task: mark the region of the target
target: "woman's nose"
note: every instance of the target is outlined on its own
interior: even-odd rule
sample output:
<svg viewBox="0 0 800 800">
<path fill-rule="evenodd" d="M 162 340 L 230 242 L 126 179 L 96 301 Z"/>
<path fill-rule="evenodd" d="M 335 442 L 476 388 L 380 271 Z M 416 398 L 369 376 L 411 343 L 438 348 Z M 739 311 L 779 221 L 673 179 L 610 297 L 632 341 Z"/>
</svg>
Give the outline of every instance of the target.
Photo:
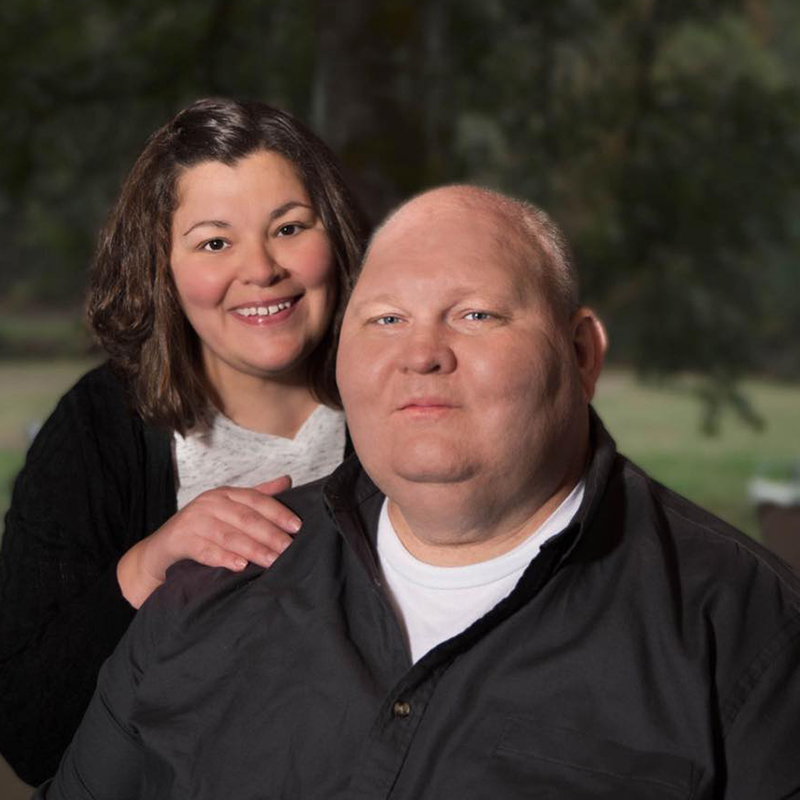
<svg viewBox="0 0 800 800">
<path fill-rule="evenodd" d="M 242 261 L 239 267 L 239 278 L 244 283 L 251 283 L 261 286 L 270 286 L 282 279 L 286 275 L 286 271 L 277 261 L 268 244 L 261 242 L 256 242 L 242 254 Z"/>
</svg>

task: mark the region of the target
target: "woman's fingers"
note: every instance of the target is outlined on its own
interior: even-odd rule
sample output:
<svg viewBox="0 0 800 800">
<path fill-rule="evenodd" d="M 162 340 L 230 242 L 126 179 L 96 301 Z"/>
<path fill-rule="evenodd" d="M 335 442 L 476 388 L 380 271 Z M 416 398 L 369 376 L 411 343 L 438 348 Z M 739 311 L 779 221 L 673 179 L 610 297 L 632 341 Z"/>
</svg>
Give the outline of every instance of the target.
<svg viewBox="0 0 800 800">
<path fill-rule="evenodd" d="M 214 538 L 195 538 L 194 543 L 195 551 L 189 554 L 189 558 L 205 565 L 214 567 L 221 566 L 233 571 L 240 571 L 250 562 L 266 567 L 271 566 L 279 554 L 270 548 L 260 544 L 234 527 L 220 523 L 215 532 Z"/>
<path fill-rule="evenodd" d="M 269 495 L 253 488 L 221 487 L 202 494 L 174 518 L 173 543 L 178 555 L 209 563 L 207 558 L 199 559 L 197 555 L 200 547 L 212 545 L 263 566 L 268 566 L 292 543 L 292 535 L 300 526 L 300 519 L 282 504 Z"/>
<path fill-rule="evenodd" d="M 300 529 L 302 522 L 300 518 L 284 505 L 270 495 L 257 488 L 252 489 L 248 488 L 225 487 L 227 498 L 235 503 L 250 509 L 274 525 L 291 534 L 297 533 Z M 250 518 L 240 508 L 239 513 L 243 514 L 245 520 Z"/>
<path fill-rule="evenodd" d="M 209 542 L 227 551 L 254 563 L 267 567 L 272 565 L 277 557 L 288 547 L 292 540 L 290 536 L 248 509 L 244 515 L 235 513 L 233 523 L 219 518 L 203 539 L 197 537 L 194 544 L 202 546 Z"/>
<path fill-rule="evenodd" d="M 272 495 L 285 491 L 291 488 L 292 484 L 292 478 L 288 475 L 283 475 L 265 482 L 260 483 L 253 488 L 260 492 Z"/>
<path fill-rule="evenodd" d="M 221 487 L 208 491 L 198 496 L 157 530 L 126 553 L 119 562 L 117 574 L 124 596 L 137 608 L 155 587 L 163 582 L 166 569 L 175 561 L 188 558 L 210 566 L 222 566 L 235 571 L 243 569 L 249 561 L 268 568 L 292 542 L 292 535 L 300 529 L 301 521 L 292 511 L 271 496 L 272 492 L 283 491 L 291 486 L 289 476 L 282 476 L 253 488 Z"/>
<path fill-rule="evenodd" d="M 284 551 L 292 542 L 292 536 L 250 505 L 231 499 L 219 505 L 214 516 L 199 521 L 192 538 L 193 551 L 188 556 L 195 559 L 194 550 L 199 542 L 207 541 L 263 566 L 270 566 L 278 555 Z"/>
</svg>

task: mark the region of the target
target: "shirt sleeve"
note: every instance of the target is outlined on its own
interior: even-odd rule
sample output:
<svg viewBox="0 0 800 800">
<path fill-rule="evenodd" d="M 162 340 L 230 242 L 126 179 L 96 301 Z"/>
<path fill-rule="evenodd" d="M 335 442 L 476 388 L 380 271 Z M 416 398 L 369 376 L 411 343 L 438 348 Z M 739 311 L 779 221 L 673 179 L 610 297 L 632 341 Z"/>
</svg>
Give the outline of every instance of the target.
<svg viewBox="0 0 800 800">
<path fill-rule="evenodd" d="M 34 441 L 15 486 L 0 550 L 0 751 L 23 780 L 34 785 L 51 776 L 81 719 L 93 691 L 101 663 L 108 657 L 135 614 L 123 597 L 116 580 L 116 562 L 129 545 L 132 510 L 131 496 L 137 487 L 129 474 L 131 427 L 104 390 L 79 385 L 63 398 Z"/>
<path fill-rule="evenodd" d="M 97 800 L 101 798 L 128 800 L 140 797 L 146 756 L 134 721 L 138 688 L 152 661 L 159 636 L 168 636 L 164 626 L 169 624 L 158 590 L 144 605 L 114 652 L 104 664 L 98 678 L 97 687 L 84 717 L 54 777 L 39 789 L 36 796 L 50 800 Z"/>
<path fill-rule="evenodd" d="M 729 800 L 781 800 L 800 797 L 800 667 L 800 611 L 798 611 L 773 641 L 762 651 L 739 681 L 743 701 L 729 727 L 725 739 L 727 770 L 725 798 Z"/>
</svg>

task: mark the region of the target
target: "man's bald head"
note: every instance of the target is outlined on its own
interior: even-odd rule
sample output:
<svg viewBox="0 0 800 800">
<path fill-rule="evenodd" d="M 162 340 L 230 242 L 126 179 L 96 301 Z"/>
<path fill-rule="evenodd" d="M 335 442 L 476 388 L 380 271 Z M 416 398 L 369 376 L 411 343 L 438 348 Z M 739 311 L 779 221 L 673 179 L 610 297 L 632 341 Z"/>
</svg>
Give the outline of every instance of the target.
<svg viewBox="0 0 800 800">
<path fill-rule="evenodd" d="M 540 210 L 485 189 L 452 185 L 420 195 L 396 210 L 375 235 L 344 315 L 338 349 L 337 378 L 355 451 L 373 481 L 396 505 L 409 527 L 408 549 L 437 563 L 468 563 L 498 555 L 564 500 L 583 470 L 589 445 L 589 406 L 606 344 L 601 325 L 589 309 L 575 308 L 574 279 L 561 235 Z"/>
<path fill-rule="evenodd" d="M 367 261 L 375 243 L 386 236 L 400 231 L 407 224 L 418 224 L 421 215 L 430 215 L 432 225 L 436 223 L 436 217 L 454 209 L 465 209 L 484 217 L 494 232 L 498 245 L 511 261 L 526 275 L 548 290 L 549 298 L 557 314 L 566 319 L 579 307 L 579 294 L 578 279 L 566 239 L 557 225 L 543 210 L 532 204 L 483 187 L 456 184 L 437 188 L 421 193 L 393 210 L 374 232 L 364 257 L 363 264 Z"/>
</svg>

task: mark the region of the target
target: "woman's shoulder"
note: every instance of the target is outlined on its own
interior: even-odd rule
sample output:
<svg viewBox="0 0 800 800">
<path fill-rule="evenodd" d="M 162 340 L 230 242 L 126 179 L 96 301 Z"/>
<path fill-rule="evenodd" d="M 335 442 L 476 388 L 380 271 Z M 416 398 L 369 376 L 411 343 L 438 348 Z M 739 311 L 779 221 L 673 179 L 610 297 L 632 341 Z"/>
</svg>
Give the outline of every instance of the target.
<svg viewBox="0 0 800 800">
<path fill-rule="evenodd" d="M 141 473 L 160 481 L 164 473 L 168 484 L 171 480 L 170 434 L 145 423 L 132 407 L 124 381 L 105 363 L 86 373 L 64 394 L 37 433 L 29 448 L 23 469 L 17 480 L 18 487 L 65 485 L 74 487 L 77 482 L 106 478 L 126 483 Z"/>
<path fill-rule="evenodd" d="M 106 361 L 84 373 L 66 393 L 64 397 L 89 397 L 97 395 L 109 397 L 115 396 L 125 400 L 127 396 L 126 382 L 113 368 L 110 362 Z"/>
<path fill-rule="evenodd" d="M 78 442 L 83 446 L 92 443 L 103 449 L 128 440 L 132 437 L 139 438 L 147 426 L 133 409 L 125 382 L 108 363 L 103 363 L 87 372 L 60 398 L 50 416 L 44 423 L 32 445 L 29 457 L 48 452 L 55 446 L 74 448 Z"/>
<path fill-rule="evenodd" d="M 122 422 L 140 424 L 141 420 L 135 411 L 130 399 L 130 395 L 126 381 L 107 361 L 85 372 L 76 382 L 59 400 L 52 415 L 57 419 L 67 419 L 102 426 L 106 420 L 109 425 L 117 426 Z"/>
</svg>

